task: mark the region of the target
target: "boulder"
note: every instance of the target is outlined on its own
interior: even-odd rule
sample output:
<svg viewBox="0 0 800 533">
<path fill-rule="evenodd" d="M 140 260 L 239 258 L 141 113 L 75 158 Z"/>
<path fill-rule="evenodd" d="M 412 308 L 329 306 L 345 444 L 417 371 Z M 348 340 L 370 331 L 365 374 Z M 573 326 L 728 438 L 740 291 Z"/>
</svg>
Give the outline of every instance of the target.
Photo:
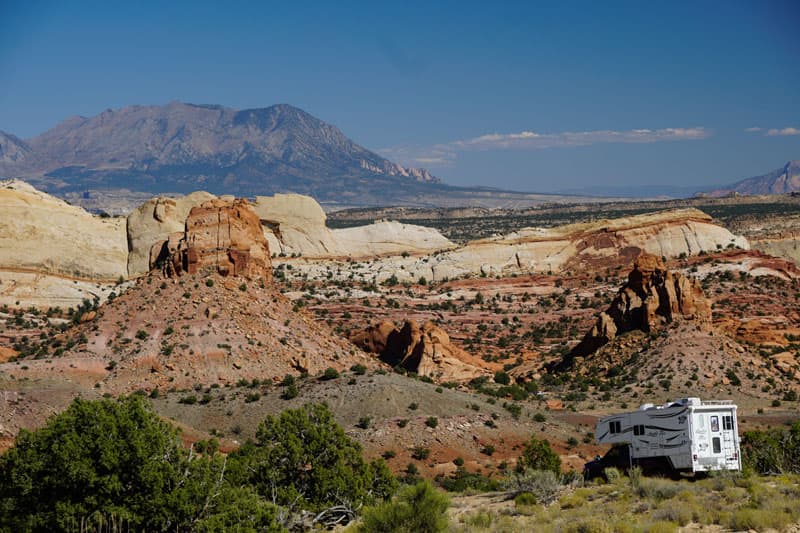
<svg viewBox="0 0 800 533">
<path fill-rule="evenodd" d="M 444 381 L 466 381 L 487 373 L 480 365 L 480 361 L 452 343 L 447 333 L 441 328 L 429 321 L 420 326 L 415 320 L 406 320 L 401 328 L 397 328 L 390 322 L 383 322 L 368 327 L 365 331 L 356 333 L 349 339 L 365 351 L 378 354 L 383 361 L 394 367 L 398 366 L 412 372 Z"/>
<path fill-rule="evenodd" d="M 388 339 L 390 335 L 396 331 L 395 325 L 391 322 L 387 321 L 382 322 L 368 326 L 365 330 L 355 333 L 350 337 L 350 341 L 368 353 L 382 354 L 386 349 Z"/>
</svg>

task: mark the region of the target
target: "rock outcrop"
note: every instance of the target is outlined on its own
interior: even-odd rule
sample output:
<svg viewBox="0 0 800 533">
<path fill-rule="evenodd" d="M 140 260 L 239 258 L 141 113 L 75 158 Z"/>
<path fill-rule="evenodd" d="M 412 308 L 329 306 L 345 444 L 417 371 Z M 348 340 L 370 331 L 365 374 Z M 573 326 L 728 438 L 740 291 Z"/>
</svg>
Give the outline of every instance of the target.
<svg viewBox="0 0 800 533">
<path fill-rule="evenodd" d="M 145 202 L 128 215 L 126 228 L 128 243 L 127 273 L 129 277 L 136 277 L 147 273 L 151 268 L 151 249 L 155 243 L 163 241 L 169 238 L 170 234 L 183 231 L 185 227 L 185 222 L 190 210 L 195 206 L 214 198 L 211 194 L 202 191 L 198 191 L 182 197 L 155 197 Z"/>
<path fill-rule="evenodd" d="M 326 226 L 326 214 L 312 197 L 296 194 L 277 194 L 270 197 L 258 196 L 253 207 L 261 220 L 272 251 L 286 255 L 296 255 L 308 258 L 364 258 L 385 255 L 399 255 L 403 253 L 423 254 L 454 248 L 454 244 L 436 229 L 390 221 L 381 221 L 366 225 L 332 230 Z"/>
<path fill-rule="evenodd" d="M 253 208 L 264 226 L 264 231 L 273 252 L 288 255 L 297 254 L 308 257 L 325 257 L 337 254 L 335 239 L 331 230 L 326 227 L 326 215 L 322 208 L 312 197 L 296 194 L 276 194 L 272 196 L 257 196 Z"/>
<path fill-rule="evenodd" d="M 645 332 L 656 330 L 678 318 L 692 321 L 703 330 L 709 330 L 711 326 L 711 304 L 704 294 L 698 282 L 679 273 L 668 271 L 659 258 L 650 254 L 642 254 L 635 260 L 633 269 L 628 276 L 628 281 L 620 290 L 608 309 L 600 314 L 596 323 L 583 339 L 570 353 L 565 361 L 567 366 L 577 357 L 585 357 L 593 353 L 621 333 L 637 330 Z"/>
<path fill-rule="evenodd" d="M 0 302 L 14 305 L 18 300 L 22 306 L 75 305 L 85 298 L 92 299 L 101 292 L 95 285 L 99 282 L 112 283 L 126 276 L 127 251 L 124 221 L 120 219 L 97 217 L 38 190 L 24 182 L 16 180 L 0 181 Z"/>
<path fill-rule="evenodd" d="M 262 280 L 266 283 L 271 283 L 272 273 L 269 247 L 262 230 L 259 218 L 244 199 L 233 200 L 213 199 L 192 208 L 185 222 L 185 233 L 179 238 L 174 234 L 167 240 L 154 246 L 156 264 L 161 266 L 168 275 L 219 273 L 224 276 L 230 275 Z"/>
<path fill-rule="evenodd" d="M 392 322 L 381 322 L 351 336 L 349 340 L 365 351 L 378 354 L 383 361 L 393 366 L 398 366 L 417 374 L 431 377 L 441 381 L 465 381 L 487 373 L 480 365 L 480 361 L 452 343 L 447 333 L 430 320 L 421 326 L 413 320 L 406 320 L 401 328 L 396 328 Z"/>
<path fill-rule="evenodd" d="M 642 252 L 670 258 L 696 255 L 702 252 L 713 252 L 733 247 L 748 250 L 750 246 L 747 240 L 714 223 L 710 216 L 696 209 L 688 208 L 640 215 L 616 219 L 572 224 L 550 228 L 528 228 L 507 234 L 473 241 L 459 247 L 442 247 L 433 254 L 427 253 L 423 256 L 398 257 L 401 246 L 387 246 L 396 256 L 381 258 L 370 263 L 370 274 L 375 282 L 380 283 L 394 276 L 400 281 L 415 281 L 422 277 L 429 281 L 438 281 L 476 275 L 503 276 L 532 273 L 556 273 L 579 268 L 606 268 L 628 264 Z M 328 275 L 328 268 L 312 261 L 295 267 L 312 277 Z M 367 234 L 377 224 L 351 229 Z M 354 249 L 378 249 L 375 243 L 350 247 Z M 379 235 L 376 231 L 372 236 L 363 239 L 365 243 L 374 243 Z M 353 272 L 346 268 L 339 271 L 345 279 Z M 402 232 L 406 240 L 413 232 L 407 228 Z M 416 237 L 416 242 L 424 242 L 424 236 Z M 342 232 L 351 230 L 334 230 L 336 237 Z"/>
</svg>

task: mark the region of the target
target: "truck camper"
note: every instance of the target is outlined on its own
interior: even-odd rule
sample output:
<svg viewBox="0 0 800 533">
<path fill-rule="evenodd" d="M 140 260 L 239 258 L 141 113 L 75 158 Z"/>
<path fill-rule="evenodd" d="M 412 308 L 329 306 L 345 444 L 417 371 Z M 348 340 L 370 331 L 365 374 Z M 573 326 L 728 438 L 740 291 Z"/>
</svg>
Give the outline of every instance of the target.
<svg viewBox="0 0 800 533">
<path fill-rule="evenodd" d="M 701 473 L 716 470 L 741 470 L 740 441 L 738 433 L 737 406 L 730 401 L 702 401 L 698 398 L 684 398 L 659 406 L 644 404 L 636 411 L 618 414 L 603 418 L 598 421 L 595 434 L 598 443 L 615 445 L 607 456 L 586 464 L 584 472 L 587 477 L 600 476 L 605 468 L 612 466 L 625 470 L 632 466 L 640 466 L 646 473 Z"/>
</svg>

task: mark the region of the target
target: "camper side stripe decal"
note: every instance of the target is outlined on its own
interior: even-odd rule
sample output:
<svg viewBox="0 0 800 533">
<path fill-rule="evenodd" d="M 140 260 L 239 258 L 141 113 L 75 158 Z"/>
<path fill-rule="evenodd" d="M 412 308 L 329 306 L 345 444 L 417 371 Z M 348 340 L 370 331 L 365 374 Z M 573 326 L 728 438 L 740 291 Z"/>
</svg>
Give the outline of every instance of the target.
<svg viewBox="0 0 800 533">
<path fill-rule="evenodd" d="M 648 413 L 648 416 L 652 418 L 664 419 L 671 418 L 681 415 L 687 412 L 689 408 L 684 408 L 684 409 L 675 413 L 669 414 L 652 414 Z"/>
<path fill-rule="evenodd" d="M 665 428 L 665 427 L 646 425 L 645 426 L 646 429 L 652 429 L 671 432 L 680 432 L 684 431 L 683 429 Z"/>
</svg>

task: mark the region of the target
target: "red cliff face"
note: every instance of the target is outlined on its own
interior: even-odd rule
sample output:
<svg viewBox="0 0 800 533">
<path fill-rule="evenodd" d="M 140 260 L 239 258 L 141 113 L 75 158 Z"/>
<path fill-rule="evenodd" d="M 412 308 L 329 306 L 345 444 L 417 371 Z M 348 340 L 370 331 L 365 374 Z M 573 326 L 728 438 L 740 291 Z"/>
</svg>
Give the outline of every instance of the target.
<svg viewBox="0 0 800 533">
<path fill-rule="evenodd" d="M 262 279 L 267 284 L 272 282 L 272 274 L 269 247 L 262 230 L 259 218 L 253 211 L 246 200 L 240 199 L 232 201 L 213 199 L 192 208 L 187 218 L 183 234 L 172 235 L 170 239 L 153 247 L 159 252 L 151 254 L 167 275 L 178 276 L 182 274 L 218 273 L 224 276 L 238 276 L 250 279 Z"/>
</svg>

